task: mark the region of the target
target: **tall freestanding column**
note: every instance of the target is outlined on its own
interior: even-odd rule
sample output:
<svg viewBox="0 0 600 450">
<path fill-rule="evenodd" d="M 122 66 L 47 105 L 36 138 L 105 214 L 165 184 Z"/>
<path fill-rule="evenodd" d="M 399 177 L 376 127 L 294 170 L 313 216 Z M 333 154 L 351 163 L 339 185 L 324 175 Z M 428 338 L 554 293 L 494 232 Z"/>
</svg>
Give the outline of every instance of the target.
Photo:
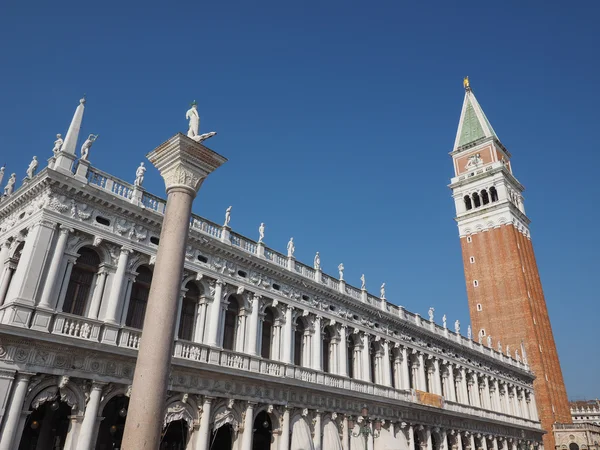
<svg viewBox="0 0 600 450">
<path fill-rule="evenodd" d="M 14 442 L 16 433 L 23 408 L 23 404 L 27 393 L 27 389 L 31 375 L 27 373 L 19 373 L 16 380 L 16 384 L 8 411 L 6 415 L 5 423 L 0 438 L 0 450 L 11 450 L 15 448 Z"/>
<path fill-rule="evenodd" d="M 171 360 L 178 299 L 180 294 L 182 274 L 193 200 L 205 178 L 227 160 L 194 140 L 179 133 L 148 154 L 148 158 L 159 170 L 165 181 L 167 196 L 167 204 L 162 226 L 153 280 L 151 286 L 144 323 L 142 337 L 133 380 L 131 396 L 122 445 L 123 450 L 156 450 L 159 446 Z"/>
</svg>

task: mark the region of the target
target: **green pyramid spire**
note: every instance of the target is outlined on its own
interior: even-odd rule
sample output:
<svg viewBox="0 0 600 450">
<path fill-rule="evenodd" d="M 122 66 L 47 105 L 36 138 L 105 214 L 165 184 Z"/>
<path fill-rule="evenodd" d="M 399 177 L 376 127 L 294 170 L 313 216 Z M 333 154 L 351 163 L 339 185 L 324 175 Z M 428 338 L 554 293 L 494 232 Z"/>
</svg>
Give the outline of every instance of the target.
<svg viewBox="0 0 600 450">
<path fill-rule="evenodd" d="M 455 143 L 454 150 L 465 145 L 475 142 L 483 138 L 497 137 L 495 132 L 476 99 L 474 94 L 471 89 L 467 77 L 465 80 L 465 95 Z"/>
</svg>

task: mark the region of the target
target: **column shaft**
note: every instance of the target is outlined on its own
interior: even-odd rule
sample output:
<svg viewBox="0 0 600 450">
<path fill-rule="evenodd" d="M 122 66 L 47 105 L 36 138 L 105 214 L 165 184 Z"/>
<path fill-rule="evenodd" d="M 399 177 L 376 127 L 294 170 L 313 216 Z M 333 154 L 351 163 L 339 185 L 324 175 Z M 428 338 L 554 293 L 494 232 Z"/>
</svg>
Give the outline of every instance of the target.
<svg viewBox="0 0 600 450">
<path fill-rule="evenodd" d="M 427 391 L 426 372 L 424 356 L 421 352 L 418 355 L 418 363 L 419 363 L 418 367 L 419 385 L 418 389 L 419 389 L 423 391 Z"/>
<path fill-rule="evenodd" d="M 402 388 L 406 390 L 410 389 L 410 377 L 408 361 L 408 352 L 406 347 L 402 347 L 402 371 L 401 375 L 402 381 Z"/>
<path fill-rule="evenodd" d="M 202 413 L 200 421 L 200 426 L 197 432 L 196 431 L 197 435 L 195 439 L 195 450 L 209 450 L 210 440 L 210 421 L 212 398 L 205 398 L 202 409 Z"/>
<path fill-rule="evenodd" d="M 321 317 L 316 316 L 314 320 L 314 325 L 313 348 L 313 363 L 312 367 L 316 370 L 323 371 L 322 362 L 322 358 L 323 342 L 321 334 Z"/>
<path fill-rule="evenodd" d="M 0 437 L 0 450 L 13 450 L 18 447 L 18 443 L 14 440 L 19 437 L 15 436 L 21 416 L 23 405 L 27 392 L 27 388 L 29 383 L 30 375 L 26 374 L 17 374 L 16 387 L 15 387 L 8 411 L 5 418 L 5 422 L 2 434 Z"/>
<path fill-rule="evenodd" d="M 290 446 L 290 411 L 286 406 L 284 410 L 282 424 L 279 450 L 289 450 Z"/>
<path fill-rule="evenodd" d="M 0 307 L 4 303 L 12 278 L 14 271 L 10 266 L 6 265 L 3 270 L 3 274 L 2 281 L 0 284 Z"/>
<path fill-rule="evenodd" d="M 253 436 L 253 411 L 254 405 L 251 403 L 249 403 L 246 410 L 244 424 L 244 430 L 242 436 L 242 443 L 241 450 L 252 450 Z"/>
<path fill-rule="evenodd" d="M 314 438 L 313 440 L 314 444 L 314 450 L 322 450 L 322 433 L 321 414 L 320 412 L 316 412 L 315 416 L 314 433 Z"/>
<path fill-rule="evenodd" d="M 208 346 L 218 346 L 218 331 L 220 327 L 220 318 L 221 304 L 223 283 L 220 279 L 216 280 L 213 301 L 210 308 L 210 315 L 209 332 L 207 342 Z"/>
<path fill-rule="evenodd" d="M 346 332 L 347 330 L 346 326 L 341 325 L 339 330 L 340 336 L 339 350 L 338 354 L 339 354 L 338 374 L 347 378 L 348 374 L 348 360 L 347 351 L 348 349 Z"/>
<path fill-rule="evenodd" d="M 390 359 L 389 348 L 389 344 L 386 340 L 383 344 L 383 378 L 382 383 L 387 386 L 392 386 L 391 371 Z"/>
<path fill-rule="evenodd" d="M 52 296 L 56 289 L 56 285 L 62 261 L 71 229 L 61 226 L 58 240 L 52 256 L 42 294 L 38 307 L 43 308 L 52 309 L 56 303 Z"/>
<path fill-rule="evenodd" d="M 372 382 L 371 375 L 371 366 L 370 345 L 369 336 L 366 332 L 363 335 L 362 362 L 361 360 L 363 380 L 367 382 Z"/>
<path fill-rule="evenodd" d="M 252 309 L 248 333 L 248 339 L 246 352 L 251 355 L 256 356 L 258 355 L 257 348 L 258 343 L 257 341 L 257 337 L 259 322 L 260 296 L 254 294 L 252 301 Z"/>
<path fill-rule="evenodd" d="M 173 187 L 168 190 L 167 208 L 163 221 L 153 280 L 151 285 L 143 329 L 152 331 L 142 335 L 134 376 L 130 405 L 125 427 L 122 450 L 158 449 L 160 441 L 166 393 L 171 365 L 174 329 L 182 276 L 192 203 L 194 197 L 189 190 L 181 187 Z M 154 391 L 152 396 L 147 394 Z"/>
<path fill-rule="evenodd" d="M 285 323 L 284 328 L 283 351 L 283 362 L 287 364 L 292 364 L 293 334 L 292 336 L 293 326 L 293 307 L 288 305 L 285 310 Z"/>
<path fill-rule="evenodd" d="M 93 440 L 95 432 L 97 420 L 102 393 L 102 386 L 95 383 L 92 386 L 89 400 L 86 406 L 83 421 L 81 427 L 77 444 L 77 448 L 80 450 L 92 450 L 95 446 Z"/>
<path fill-rule="evenodd" d="M 101 305 L 101 302 L 104 291 L 107 275 L 106 271 L 100 271 L 97 276 L 97 281 L 95 286 L 93 295 L 89 310 L 88 317 L 92 319 L 97 319 Z"/>
<path fill-rule="evenodd" d="M 342 450 L 350 450 L 350 435 L 348 427 L 348 418 L 345 414 L 343 418 L 342 433 Z M 287 450 L 290 448 L 288 447 L 284 448 L 280 450 Z"/>
<path fill-rule="evenodd" d="M 121 297 L 129 255 L 131 251 L 126 248 L 122 248 L 120 253 L 116 272 L 113 278 L 113 280 L 107 308 L 105 315 L 105 321 L 114 324 L 118 324 L 119 319 L 117 315 L 119 312 L 119 306 L 121 301 Z M 155 284 L 155 278 L 162 278 L 155 269 L 152 284 Z"/>
</svg>

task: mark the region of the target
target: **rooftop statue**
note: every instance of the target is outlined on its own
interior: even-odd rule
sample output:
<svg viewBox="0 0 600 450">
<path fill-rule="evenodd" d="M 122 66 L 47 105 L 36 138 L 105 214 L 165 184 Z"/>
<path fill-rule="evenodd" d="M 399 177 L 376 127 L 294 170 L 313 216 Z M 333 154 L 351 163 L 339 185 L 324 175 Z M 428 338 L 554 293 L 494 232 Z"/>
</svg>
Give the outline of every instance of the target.
<svg viewBox="0 0 600 450">
<path fill-rule="evenodd" d="M 12 194 L 14 190 L 14 186 L 16 182 L 16 175 L 14 172 L 9 179 L 4 189 L 4 196 L 8 196 Z"/>
<path fill-rule="evenodd" d="M 0 183 L 2 182 L 4 175 L 5 170 L 5 166 L 2 166 L 0 169 Z"/>
<path fill-rule="evenodd" d="M 56 137 L 57 138 L 54 143 L 53 152 L 54 156 L 56 156 L 62 148 L 64 141 L 61 134 L 57 134 Z"/>
<path fill-rule="evenodd" d="M 288 257 L 293 257 L 295 250 L 294 242 L 293 241 L 293 237 L 291 237 L 290 240 L 287 245 L 287 253 Z"/>
<path fill-rule="evenodd" d="M 470 90 L 470 83 L 469 78 L 467 75 L 463 80 L 463 85 L 466 90 Z"/>
<path fill-rule="evenodd" d="M 264 223 L 261 223 L 259 227 L 259 241 L 257 242 L 261 243 L 263 242 L 265 230 L 265 226 Z"/>
<path fill-rule="evenodd" d="M 384 282 L 381 286 L 380 291 L 380 297 L 381 299 L 385 299 L 386 297 L 385 284 Z"/>
<path fill-rule="evenodd" d="M 345 279 L 343 277 L 344 273 L 344 268 L 345 270 L 343 263 L 338 264 L 339 278 L 341 281 Z"/>
<path fill-rule="evenodd" d="M 448 328 L 447 327 L 447 318 L 445 314 L 444 314 L 442 318 L 443 326 L 444 329 Z"/>
<path fill-rule="evenodd" d="M 88 161 L 89 150 L 99 135 L 90 134 L 84 143 L 81 148 L 81 155 L 80 159 L 83 161 Z"/>
<path fill-rule="evenodd" d="M 314 260 L 314 269 L 316 270 L 320 270 L 321 262 L 319 252 L 316 252 L 316 254 Z"/>
<path fill-rule="evenodd" d="M 492 348 L 492 338 L 491 336 L 487 336 L 487 346 L 490 348 Z"/>
<path fill-rule="evenodd" d="M 470 325 L 468 325 L 468 329 L 467 332 L 468 330 L 467 336 L 470 341 L 472 338 L 472 330 Z"/>
<path fill-rule="evenodd" d="M 360 278 L 361 282 L 361 290 L 365 290 L 366 288 L 366 283 L 365 276 L 363 273 Z"/>
<path fill-rule="evenodd" d="M 460 324 L 459 320 L 456 320 L 454 325 L 455 329 L 455 333 L 458 334 L 460 334 Z"/>
<path fill-rule="evenodd" d="M 35 174 L 37 168 L 39 163 L 38 164 L 37 157 L 33 155 L 33 158 L 26 172 L 27 176 L 28 179 L 32 179 Z"/>
<path fill-rule="evenodd" d="M 434 321 L 434 313 L 435 309 L 432 307 L 430 307 L 428 311 L 429 321 L 432 322 Z"/>
<path fill-rule="evenodd" d="M 231 219 L 231 212 L 232 206 L 230 206 L 226 209 L 225 218 L 224 227 L 228 227 Z"/>
<path fill-rule="evenodd" d="M 141 187 L 143 183 L 146 170 L 146 167 L 145 167 L 143 162 L 141 162 L 139 167 L 137 168 L 136 173 L 136 178 L 134 184 L 134 186 L 139 187 Z"/>
</svg>

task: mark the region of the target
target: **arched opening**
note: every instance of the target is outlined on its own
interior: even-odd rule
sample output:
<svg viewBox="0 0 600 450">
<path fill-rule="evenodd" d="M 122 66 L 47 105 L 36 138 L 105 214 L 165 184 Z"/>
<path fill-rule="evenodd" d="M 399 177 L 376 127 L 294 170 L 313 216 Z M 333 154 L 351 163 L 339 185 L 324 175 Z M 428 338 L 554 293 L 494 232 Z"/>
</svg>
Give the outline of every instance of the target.
<svg viewBox="0 0 600 450">
<path fill-rule="evenodd" d="M 432 448 L 434 450 L 440 450 L 440 440 L 435 432 L 432 432 L 431 434 Z"/>
<path fill-rule="evenodd" d="M 261 357 L 269 359 L 274 359 L 271 354 L 272 350 L 272 341 L 274 321 L 274 314 L 272 308 L 267 308 L 265 311 L 262 325 L 261 346 Z"/>
<path fill-rule="evenodd" d="M 117 395 L 110 400 L 104 407 L 101 416 L 105 418 L 100 422 L 98 435 L 95 448 L 97 450 L 112 450 L 121 447 L 125 422 L 129 404 L 129 398 L 124 395 Z"/>
<path fill-rule="evenodd" d="M 465 207 L 467 211 L 472 209 L 472 202 L 470 196 L 466 195 L 464 197 L 464 201 Z"/>
<path fill-rule="evenodd" d="M 481 205 L 481 203 L 480 198 L 478 193 L 474 193 L 472 194 L 473 204 L 475 208 L 482 206 Z"/>
<path fill-rule="evenodd" d="M 579 447 L 577 443 L 573 442 L 572 441 L 569 445 L 569 450 L 579 450 Z"/>
<path fill-rule="evenodd" d="M 63 449 L 65 444 L 69 428 L 69 417 L 72 413 L 71 407 L 66 403 L 59 400 L 44 402 L 28 416 L 25 425 L 19 447 L 19 450 L 48 450 Z"/>
<path fill-rule="evenodd" d="M 239 304 L 235 296 L 230 296 L 228 300 L 228 306 L 225 315 L 224 325 L 223 344 L 223 348 L 229 350 L 234 350 L 235 343 L 237 331 L 237 327 L 239 312 Z M 218 302 L 218 299 L 213 300 Z"/>
<path fill-rule="evenodd" d="M 142 329 L 152 278 L 152 270 L 146 266 L 140 266 L 138 269 L 138 274 L 133 285 L 126 320 L 126 325 L 135 328 Z"/>
<path fill-rule="evenodd" d="M 255 419 L 253 428 L 254 432 L 253 437 L 253 443 L 252 450 L 269 450 L 271 446 L 272 436 L 272 423 L 270 417 L 264 410 L 257 415 Z"/>
<path fill-rule="evenodd" d="M 196 284 L 192 282 L 188 282 L 185 287 L 187 291 L 182 301 L 181 313 L 180 318 L 178 334 L 179 339 L 187 340 L 191 341 L 193 338 L 194 325 L 196 313 L 196 309 L 200 298 L 200 291 Z"/>
<path fill-rule="evenodd" d="M 322 351 L 323 371 L 330 373 L 332 371 L 330 354 L 331 350 L 331 346 L 332 336 L 329 327 L 325 327 L 322 337 Z"/>
<path fill-rule="evenodd" d="M 480 192 L 481 196 L 482 204 L 485 205 L 489 203 L 490 202 L 488 194 L 488 193 L 485 189 Z"/>
<path fill-rule="evenodd" d="M 76 261 L 76 263 L 72 269 L 62 310 L 67 313 L 82 316 L 85 314 L 88 300 L 93 289 L 93 285 L 100 263 L 100 257 L 96 251 L 87 247 L 82 247 L 79 251 L 79 256 Z"/>
<path fill-rule="evenodd" d="M 298 318 L 296 323 L 294 339 L 294 364 L 298 366 L 302 366 L 304 347 L 304 335 L 306 331 L 306 327 L 304 321 L 300 318 Z"/>
<path fill-rule="evenodd" d="M 186 421 L 182 419 L 170 422 L 169 422 L 164 430 L 163 429 L 159 450 L 185 450 L 187 444 L 188 430 L 188 425 Z"/>
<path fill-rule="evenodd" d="M 498 200 L 498 195 L 497 191 L 495 187 L 490 187 L 489 191 L 490 195 L 491 201 L 494 202 Z"/>
<path fill-rule="evenodd" d="M 415 431 L 413 435 L 414 437 L 413 442 L 414 440 L 414 450 L 421 450 L 421 448 L 423 440 L 420 432 L 419 431 Z"/>
<path fill-rule="evenodd" d="M 233 442 L 233 430 L 232 425 L 228 423 L 220 427 L 212 433 L 209 450 L 228 450 L 232 448 Z"/>
</svg>

